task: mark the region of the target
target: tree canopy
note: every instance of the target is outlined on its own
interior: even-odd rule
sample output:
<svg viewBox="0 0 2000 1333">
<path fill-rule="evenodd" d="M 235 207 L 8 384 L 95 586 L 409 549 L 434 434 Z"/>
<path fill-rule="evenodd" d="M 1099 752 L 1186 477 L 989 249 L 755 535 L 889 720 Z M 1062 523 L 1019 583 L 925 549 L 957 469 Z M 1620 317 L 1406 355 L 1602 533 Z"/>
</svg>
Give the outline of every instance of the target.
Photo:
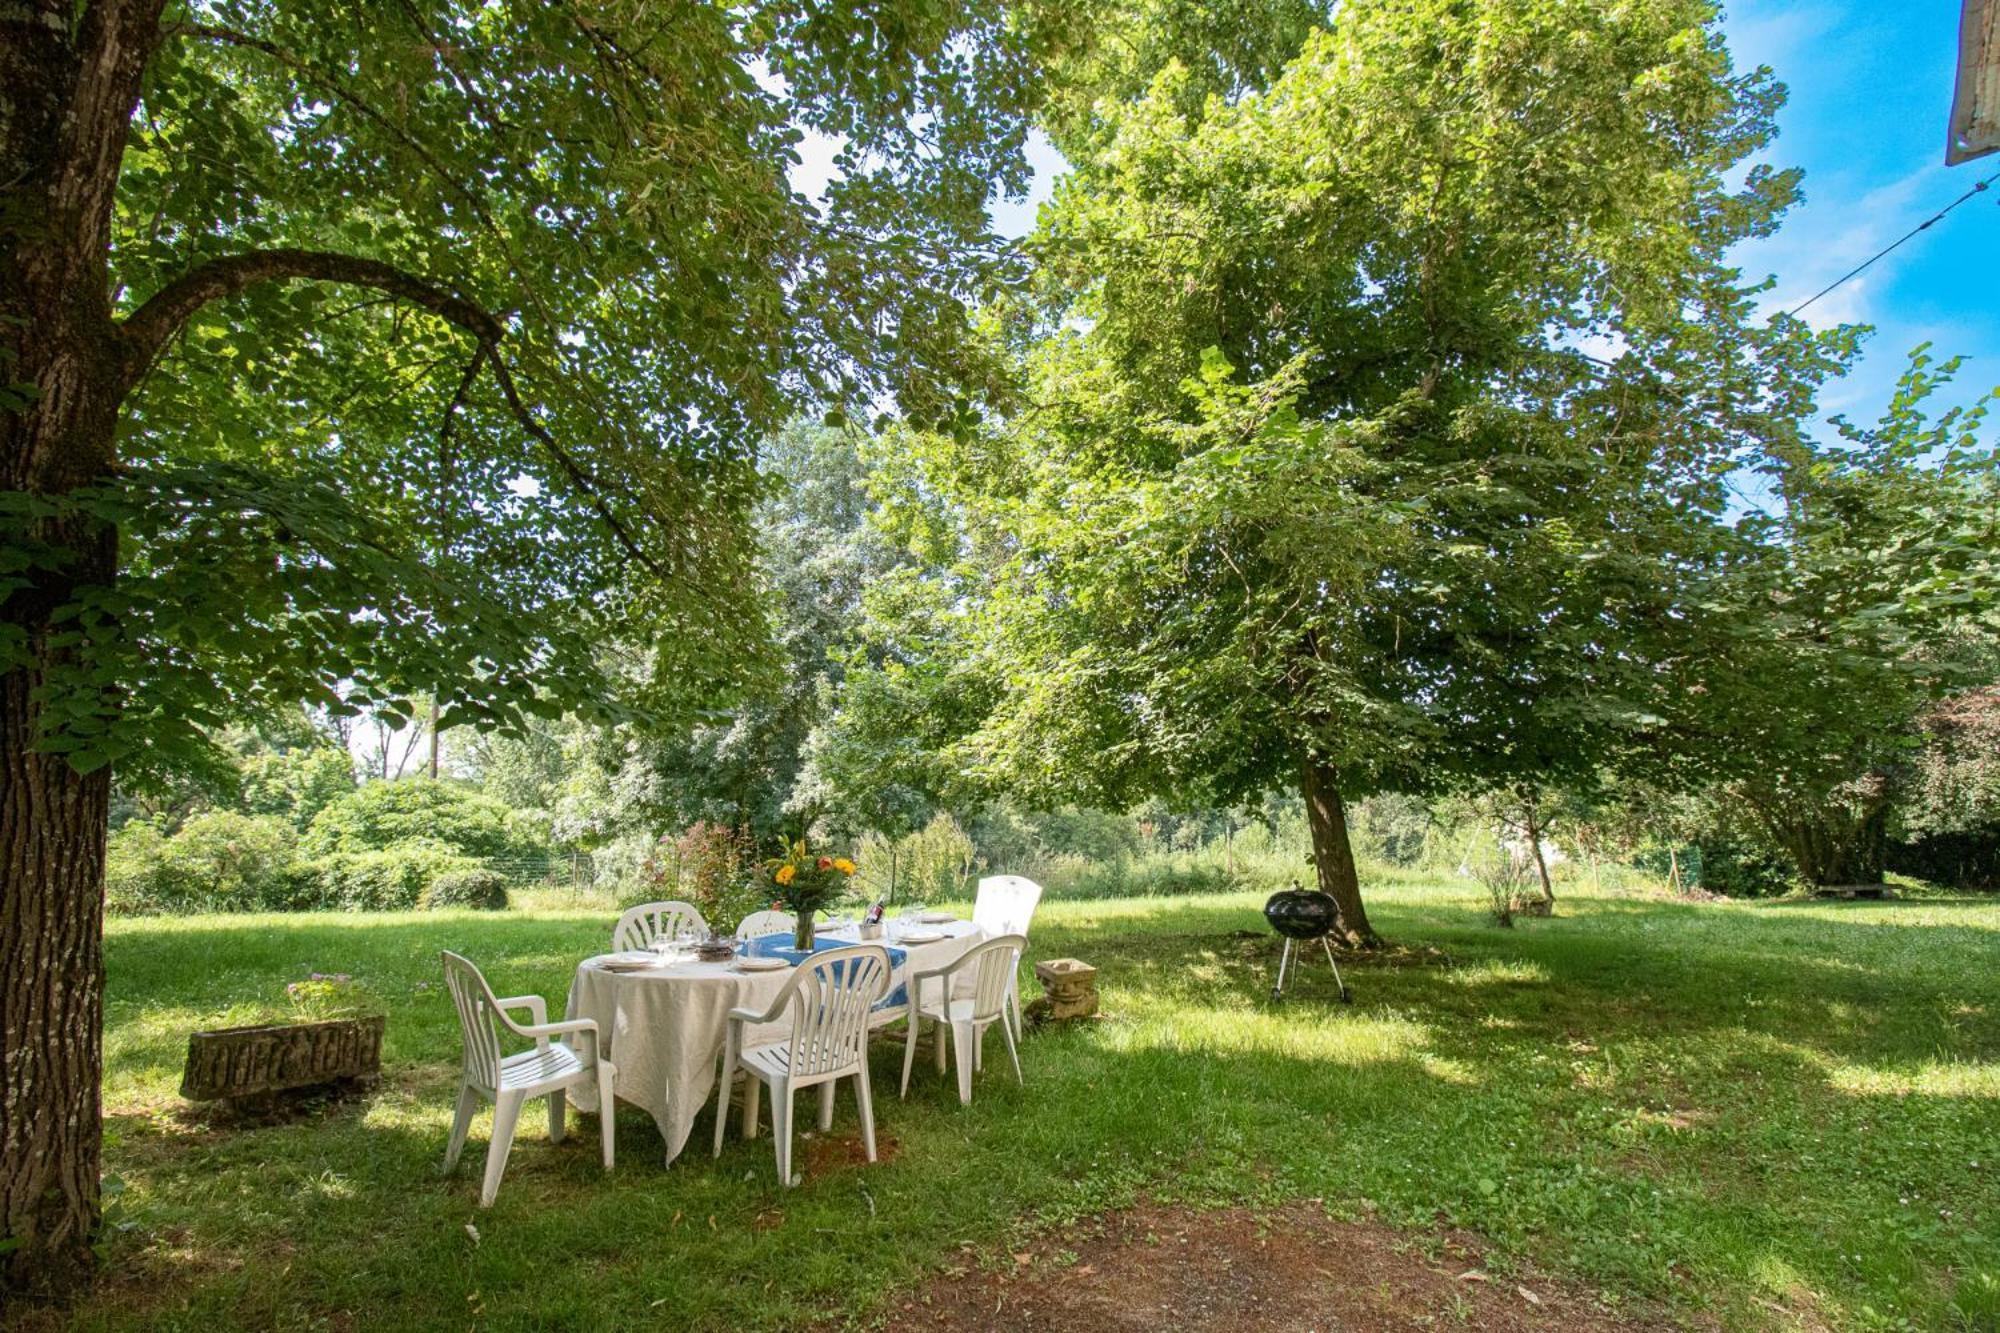
<svg viewBox="0 0 2000 1333">
<path fill-rule="evenodd" d="M 1018 358 L 1028 406 L 975 439 L 927 436 L 924 486 L 961 512 L 983 592 L 968 656 L 994 675 L 993 705 L 963 742 L 968 762 L 1017 781 L 1116 803 L 1157 791 L 1232 801 L 1299 778 L 1330 799 L 1321 875 L 1365 935 L 1337 808 L 1341 794 L 1479 786 L 1580 772 L 1661 722 L 1662 662 L 1677 653 L 1701 574 L 1728 557 L 1727 477 L 1744 459 L 1792 439 L 1819 377 L 1838 366 L 1851 337 L 1753 317 L 1753 291 L 1725 261 L 1731 243 L 1769 230 L 1796 194 L 1796 176 L 1744 161 L 1769 142 L 1780 92 L 1766 71 L 1733 72 L 1708 4 L 1670 0 L 1615 7 L 1546 0 L 1340 6 L 1259 86 L 1224 98 L 1206 74 L 1170 57 L 1129 98 L 1098 100 L 1090 145 L 1030 241 L 1039 283 L 995 318 Z"/>
</svg>

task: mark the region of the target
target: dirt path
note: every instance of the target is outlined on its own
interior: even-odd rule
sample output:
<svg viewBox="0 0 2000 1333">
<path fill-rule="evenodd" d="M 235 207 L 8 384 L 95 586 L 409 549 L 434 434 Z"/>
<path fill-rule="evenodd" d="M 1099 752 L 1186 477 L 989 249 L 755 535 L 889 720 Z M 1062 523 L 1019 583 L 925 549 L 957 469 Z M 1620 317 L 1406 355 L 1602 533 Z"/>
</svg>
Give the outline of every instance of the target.
<svg viewBox="0 0 2000 1333">
<path fill-rule="evenodd" d="M 1228 1330 L 1232 1333 L 1374 1333 L 1378 1330 L 1473 1329 L 1496 1333 L 1554 1330 L 1603 1333 L 1674 1329 L 1678 1325 L 1656 1314 L 1606 1311 L 1586 1289 L 1541 1278 L 1487 1274 L 1469 1238 L 1446 1238 L 1427 1258 L 1415 1237 L 1380 1224 L 1334 1221 L 1318 1206 L 1305 1202 L 1260 1215 L 1241 1208 L 1207 1211 L 1147 1206 L 1106 1218 L 1100 1234 L 1080 1241 L 1050 1240 L 1013 1256 L 1011 1273 L 967 1270 L 936 1280 L 891 1308 L 886 1329 L 915 1330 Z"/>
</svg>

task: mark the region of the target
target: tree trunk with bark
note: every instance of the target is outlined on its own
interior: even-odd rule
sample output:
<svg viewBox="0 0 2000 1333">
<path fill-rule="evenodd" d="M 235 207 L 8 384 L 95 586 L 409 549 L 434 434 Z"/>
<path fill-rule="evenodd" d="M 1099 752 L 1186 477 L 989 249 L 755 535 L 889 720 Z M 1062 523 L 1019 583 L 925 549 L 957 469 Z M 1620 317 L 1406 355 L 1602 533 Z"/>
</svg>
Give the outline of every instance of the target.
<svg viewBox="0 0 2000 1333">
<path fill-rule="evenodd" d="M 77 6 L 62 0 L 21 0 L 0 11 L 0 379 L 0 488 L 58 506 L 14 533 L 28 551 L 41 550 L 0 609 L 15 655 L 0 676 L 0 1252 L 0 1284 L 11 1291 L 52 1292 L 72 1286 L 89 1272 L 99 1216 L 102 880 L 110 778 L 101 765 L 88 773 L 41 748 L 50 682 L 90 651 L 50 619 L 82 587 L 108 584 L 115 572 L 116 532 L 59 504 L 65 497 L 106 478 L 114 465 L 118 410 L 137 372 L 112 316 L 107 258 L 114 191 L 145 62 L 158 40 L 159 0 Z"/>
<path fill-rule="evenodd" d="M 429 313 L 471 336 L 475 347 L 459 397 L 482 370 L 491 377 L 510 416 L 550 457 L 633 561 L 657 577 L 661 568 L 608 505 L 592 478 L 524 403 L 501 350 L 506 328 L 498 316 L 457 291 L 372 257 L 291 248 L 249 249 L 196 263 L 119 319 L 112 306 L 111 227 L 121 165 L 146 66 L 162 42 L 162 0 L 10 0 L 0 6 L 0 491 L 30 497 L 47 514 L 17 525 L 8 506 L 8 541 L 33 557 L 0 605 L 8 656 L 0 659 L 0 1098 L 0 1289 L 54 1291 L 88 1270 L 98 1211 L 102 876 L 110 778 L 101 764 L 88 773 L 37 746 L 53 732 L 48 685 L 75 688 L 73 664 L 90 665 L 91 644 L 73 640 L 79 622 L 53 620 L 81 588 L 108 585 L 116 574 L 117 532 L 62 502 L 115 474 L 117 429 L 123 404 L 193 313 L 263 283 L 308 280 L 364 287 Z M 100 723 L 116 717 L 115 682 L 84 710 Z"/>
<path fill-rule="evenodd" d="M 1809 796 L 1776 797 L 1753 791 L 1745 793 L 1769 835 L 1786 851 L 1802 879 L 1812 887 L 1881 884 L 1886 867 L 1888 815 L 1891 793 L 1889 778 L 1879 773 L 1872 773 L 1816 798 Z"/>
<path fill-rule="evenodd" d="M 1381 943 L 1368 921 L 1362 897 L 1342 799 L 1338 789 L 1338 773 L 1333 767 L 1309 758 L 1302 765 L 1302 789 L 1312 840 L 1318 887 L 1335 899 L 1341 915 L 1339 933 L 1351 947 L 1372 948 Z"/>
<path fill-rule="evenodd" d="M 1539 810 L 1537 795 L 1532 788 L 1524 788 L 1521 793 L 1524 815 L 1524 827 L 1530 850 L 1537 872 L 1542 895 L 1541 910 L 1534 914 L 1545 916 L 1552 914 L 1555 897 L 1545 855 L 1542 850 L 1542 839 L 1545 828 Z"/>
</svg>

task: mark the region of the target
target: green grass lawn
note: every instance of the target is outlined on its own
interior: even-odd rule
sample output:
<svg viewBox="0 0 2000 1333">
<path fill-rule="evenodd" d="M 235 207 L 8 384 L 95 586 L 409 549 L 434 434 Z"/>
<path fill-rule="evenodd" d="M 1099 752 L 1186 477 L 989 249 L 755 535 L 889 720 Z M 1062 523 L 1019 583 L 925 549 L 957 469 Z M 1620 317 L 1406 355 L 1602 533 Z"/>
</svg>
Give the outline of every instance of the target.
<svg viewBox="0 0 2000 1333">
<path fill-rule="evenodd" d="M 1446 1225 L 1473 1229 L 1509 1258 L 1632 1302 L 1731 1327 L 2000 1328 L 2000 903 L 1698 904 L 1570 896 L 1559 919 L 1492 929 L 1464 889 L 1400 886 L 1377 893 L 1377 925 L 1395 940 L 1444 948 L 1455 967 L 1353 968 L 1354 1007 L 1334 1005 L 1322 961 L 1281 1008 L 1267 1002 L 1275 951 L 1250 896 L 1044 904 L 1030 956 L 1076 955 L 1100 965 L 1106 1020 L 1028 1037 L 1025 1090 L 1014 1087 L 998 1044 L 969 1109 L 923 1067 L 907 1104 L 894 1098 L 900 1048 L 877 1049 L 878 1124 L 894 1159 L 777 1188 L 767 1137 L 708 1158 L 705 1114 L 683 1159 L 665 1168 L 649 1117 L 621 1112 L 618 1172 L 601 1175 L 591 1132 L 550 1146 L 542 1119 L 527 1115 L 496 1208 L 474 1208 L 484 1116 L 457 1179 L 440 1179 L 459 1045 L 435 956 L 446 945 L 480 960 L 500 994 L 541 991 L 559 1009 L 576 959 L 604 947 L 606 912 L 222 917 L 114 921 L 108 946 L 107 1171 L 119 1178 L 110 1279 L 75 1316 L 81 1325 L 200 1329 L 307 1327 L 772 1327 L 869 1311 L 948 1264 L 1004 1262 L 1009 1244 L 1144 1197 L 1201 1204 L 1323 1198 L 1335 1212 L 1371 1212 L 1423 1241 Z M 356 973 L 390 1003 L 384 1080 L 375 1094 L 282 1126 L 229 1131 L 189 1116 L 175 1093 L 188 1029 L 234 1004 L 282 997 L 283 984 L 311 971 Z M 851 1100 L 843 1094 L 836 1136 L 855 1132 Z"/>
</svg>

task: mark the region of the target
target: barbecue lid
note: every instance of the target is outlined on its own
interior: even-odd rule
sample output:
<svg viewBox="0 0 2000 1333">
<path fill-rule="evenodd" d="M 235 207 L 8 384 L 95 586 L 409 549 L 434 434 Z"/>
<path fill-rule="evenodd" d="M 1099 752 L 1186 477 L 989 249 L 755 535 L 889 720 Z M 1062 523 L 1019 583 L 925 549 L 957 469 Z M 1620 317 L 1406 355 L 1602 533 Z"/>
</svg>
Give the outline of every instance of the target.
<svg viewBox="0 0 2000 1333">
<path fill-rule="evenodd" d="M 1295 880 L 1291 887 L 1270 896 L 1264 908 L 1264 915 L 1273 929 L 1282 935 L 1297 939 L 1312 939 L 1331 933 L 1338 925 L 1340 917 L 1338 905 L 1331 895 L 1319 890 L 1306 890 Z"/>
</svg>

